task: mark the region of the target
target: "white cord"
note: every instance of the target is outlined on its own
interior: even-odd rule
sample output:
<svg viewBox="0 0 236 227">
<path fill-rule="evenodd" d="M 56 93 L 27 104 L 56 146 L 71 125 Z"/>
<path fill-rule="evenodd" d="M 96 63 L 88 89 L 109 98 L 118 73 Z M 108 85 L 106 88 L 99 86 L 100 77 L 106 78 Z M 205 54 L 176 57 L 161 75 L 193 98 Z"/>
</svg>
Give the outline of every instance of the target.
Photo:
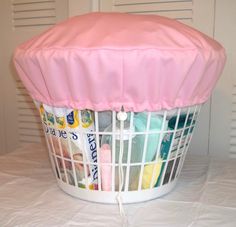
<svg viewBox="0 0 236 227">
<path fill-rule="evenodd" d="M 127 219 L 123 206 L 122 197 L 121 192 L 124 185 L 124 171 L 122 165 L 124 148 L 124 144 L 123 140 L 124 136 L 123 132 L 124 128 L 124 120 L 126 120 L 122 118 L 124 112 L 120 112 L 118 116 L 118 118 L 120 121 L 120 145 L 119 160 L 119 164 L 118 162 L 119 168 L 119 189 L 118 194 L 116 198 L 119 206 L 120 216 L 121 214 L 123 226 L 127 226 Z"/>
</svg>

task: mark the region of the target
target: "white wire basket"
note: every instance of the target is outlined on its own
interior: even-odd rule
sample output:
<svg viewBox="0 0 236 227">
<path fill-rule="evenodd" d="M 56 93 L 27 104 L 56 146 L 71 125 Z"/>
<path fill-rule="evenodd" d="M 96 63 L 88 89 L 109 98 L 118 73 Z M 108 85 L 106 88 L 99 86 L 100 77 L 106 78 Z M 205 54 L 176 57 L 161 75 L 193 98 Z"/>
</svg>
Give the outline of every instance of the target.
<svg viewBox="0 0 236 227">
<path fill-rule="evenodd" d="M 123 112 L 107 111 L 99 112 L 87 110 L 77 110 L 62 108 L 51 107 L 37 102 L 36 104 L 40 112 L 46 140 L 48 146 L 50 159 L 59 187 L 67 193 L 78 198 L 94 202 L 109 203 L 117 203 L 117 196 L 119 195 L 123 203 L 132 203 L 150 200 L 161 196 L 171 191 L 175 186 L 183 165 L 186 153 L 188 149 L 201 105 L 198 105 L 166 111 L 133 113 L 135 112 Z"/>
</svg>

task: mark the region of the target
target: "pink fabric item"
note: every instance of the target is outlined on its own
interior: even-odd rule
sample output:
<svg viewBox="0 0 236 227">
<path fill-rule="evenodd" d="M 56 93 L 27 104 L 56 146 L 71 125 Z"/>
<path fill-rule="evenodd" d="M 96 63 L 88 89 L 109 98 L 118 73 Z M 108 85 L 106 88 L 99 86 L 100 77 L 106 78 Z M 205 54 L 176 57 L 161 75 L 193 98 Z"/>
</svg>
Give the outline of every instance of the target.
<svg viewBox="0 0 236 227">
<path fill-rule="evenodd" d="M 104 164 L 111 164 L 112 160 L 111 153 L 111 149 L 109 145 L 110 144 L 103 144 L 100 149 L 100 153 L 99 158 L 100 156 L 101 170 L 101 176 L 102 190 L 105 191 L 111 191 L 112 171 L 112 166 L 110 165 L 101 165 Z"/>
<path fill-rule="evenodd" d="M 134 15 L 118 13 L 91 13 L 69 19 L 53 27 L 42 34 L 24 43 L 17 48 L 14 55 L 14 62 L 20 77 L 33 99 L 52 106 L 82 109 L 90 109 L 99 111 L 106 110 L 114 110 L 119 111 L 123 106 L 126 111 L 157 111 L 163 109 L 171 109 L 177 107 L 183 107 L 203 103 L 208 99 L 223 69 L 225 62 L 225 52 L 221 45 L 207 36 L 177 21 L 154 15 Z"/>
</svg>

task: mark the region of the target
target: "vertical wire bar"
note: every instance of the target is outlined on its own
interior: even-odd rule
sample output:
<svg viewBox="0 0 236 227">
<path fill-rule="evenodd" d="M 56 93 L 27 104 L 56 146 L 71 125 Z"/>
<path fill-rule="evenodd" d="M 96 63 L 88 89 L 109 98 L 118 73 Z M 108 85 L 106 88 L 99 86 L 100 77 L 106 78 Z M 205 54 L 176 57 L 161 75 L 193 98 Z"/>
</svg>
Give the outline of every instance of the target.
<svg viewBox="0 0 236 227">
<path fill-rule="evenodd" d="M 151 118 L 151 112 L 148 112 L 148 116 L 147 121 L 146 130 L 144 134 L 145 134 L 145 140 L 144 142 L 143 153 L 141 167 L 140 176 L 139 174 L 138 190 L 139 191 L 141 190 L 143 175 L 144 168 L 146 156 L 147 148 L 147 143 L 149 135 L 150 122 Z"/>
<path fill-rule="evenodd" d="M 118 164 L 119 162 L 118 166 L 119 165 L 118 167 L 119 171 L 119 194 L 122 191 L 124 183 L 124 176 L 123 163 L 123 159 L 124 143 L 124 121 L 122 120 L 120 120 L 120 144 L 119 159 Z"/>
<path fill-rule="evenodd" d="M 128 191 L 129 186 L 129 182 L 130 168 L 131 157 L 132 145 L 132 139 L 133 135 L 132 131 L 134 116 L 134 112 L 131 112 L 130 127 L 129 139 L 128 146 L 128 152 L 127 163 L 126 172 L 125 187 L 124 191 Z"/>
<path fill-rule="evenodd" d="M 116 143 L 115 139 L 116 129 L 116 112 L 114 111 L 112 111 L 112 130 L 111 134 L 112 138 L 112 191 L 115 191 L 115 168 L 116 162 L 115 164 Z"/>
<path fill-rule="evenodd" d="M 189 136 L 192 135 L 193 135 L 193 130 L 191 134 L 190 132 L 193 125 L 194 120 L 197 112 L 198 106 L 195 106 L 193 113 L 192 121 L 191 121 L 188 132 L 186 136 L 184 147 L 185 147 L 184 152 L 181 158 L 181 165 L 178 169 L 177 174 L 179 174 L 180 173 L 183 166 L 184 161 L 189 147 L 192 136 L 191 137 L 190 139 Z M 189 140 L 189 144 L 188 142 Z"/>
<path fill-rule="evenodd" d="M 42 126 L 44 134 L 44 136 L 47 146 L 49 156 L 52 168 L 56 178 L 58 178 L 58 177 L 55 167 L 55 163 L 54 159 L 52 155 L 52 151 L 53 152 L 49 143 L 48 138 L 46 133 L 46 129 L 44 129 L 48 126 L 46 125 L 48 124 L 44 123 L 43 118 L 41 115 L 40 111 L 40 107 L 42 104 L 37 101 L 34 100 L 35 105 L 39 113 Z M 44 110 L 44 113 L 46 116 L 45 112 Z"/>
<path fill-rule="evenodd" d="M 186 115 L 186 118 L 184 124 L 181 134 L 177 149 L 174 159 L 173 168 L 172 166 L 170 177 L 168 182 L 170 182 L 171 181 L 175 166 L 176 162 L 179 152 L 181 145 L 182 139 L 184 134 L 184 130 L 185 131 L 189 116 L 190 110 L 190 109 L 189 107 Z M 184 146 L 183 147 L 184 149 Z M 177 172 L 177 169 L 176 170 Z"/>
<path fill-rule="evenodd" d="M 120 145 L 119 160 L 118 164 L 119 178 L 119 188 L 118 193 L 116 197 L 120 212 L 120 215 L 126 219 L 126 217 L 123 206 L 122 199 L 121 191 L 122 191 L 124 183 L 124 177 L 123 162 L 124 144 L 124 120 L 120 118 L 119 117 L 120 125 L 120 130 L 119 134 L 120 138 Z M 121 113 L 120 111 L 119 113 Z"/>
<path fill-rule="evenodd" d="M 175 136 L 178 126 L 179 122 L 180 112 L 181 109 L 179 108 L 177 112 L 177 116 L 175 124 L 174 130 L 175 131 L 171 130 L 171 133 L 173 133 L 172 135 L 171 144 L 169 149 L 168 154 L 166 161 L 166 166 L 165 164 L 164 170 L 162 176 L 162 177 L 160 185 L 163 185 L 164 179 L 166 174 L 167 166 L 168 166 L 171 153 L 175 138 Z"/>
<path fill-rule="evenodd" d="M 98 179 L 98 190 L 101 191 L 101 168 L 100 155 L 100 151 L 99 136 L 99 127 L 98 122 L 99 124 L 98 119 L 98 113 L 99 112 L 95 111 L 95 130 L 97 151 L 97 163 Z"/>
<path fill-rule="evenodd" d="M 164 114 L 161 130 L 159 137 L 159 140 L 157 149 L 156 154 L 154 166 L 155 165 L 158 163 L 158 159 L 160 154 L 161 146 L 164 135 L 164 130 L 166 122 L 167 112 L 165 109 Z M 150 186 L 150 190 L 151 189 L 153 184 L 154 184 L 155 174 L 155 168 L 153 168 L 152 174 L 152 178 Z M 163 161 L 162 159 L 162 164 L 160 165 L 163 165 Z M 160 173 L 161 175 L 161 171 L 160 169 Z M 161 177 L 160 174 L 159 177 Z"/>
<path fill-rule="evenodd" d="M 52 152 L 53 152 L 49 143 L 47 135 L 44 127 L 47 127 L 47 125 L 44 125 L 41 115 L 40 118 L 41 116 L 41 121 L 43 128 L 43 130 L 47 146 L 50 160 L 51 164 L 53 168 L 53 172 L 54 172 L 56 178 L 58 178 L 58 175 L 55 168 L 55 160 L 52 154 Z"/>
<path fill-rule="evenodd" d="M 81 110 L 78 111 L 79 119 L 79 135 L 81 143 L 82 149 L 82 154 L 83 156 L 82 161 L 84 170 L 85 184 L 86 189 L 89 189 L 88 178 L 88 171 L 87 166 L 89 165 L 90 167 L 91 163 L 88 164 L 88 156 L 86 144 L 84 142 L 84 136 L 86 136 L 82 131 L 82 119 Z"/>
<path fill-rule="evenodd" d="M 196 105 L 193 112 L 193 117 L 190 124 L 189 128 L 188 133 L 186 136 L 186 138 L 184 146 L 185 147 L 184 150 L 183 154 L 181 158 L 181 162 L 177 171 L 176 170 L 177 174 L 176 175 L 178 176 L 182 169 L 183 165 L 188 149 L 190 145 L 190 144 L 193 134 L 194 129 L 191 134 L 190 133 L 191 128 L 192 128 L 195 117 L 199 115 L 201 109 L 201 105 Z M 195 121 L 195 126 L 196 124 L 196 119 Z M 189 134 L 190 136 L 190 137 L 188 140 Z M 188 141 L 188 145 L 187 143 Z"/>
<path fill-rule="evenodd" d="M 69 154 L 71 158 L 71 162 L 73 174 L 74 179 L 75 187 L 78 187 L 78 183 L 75 167 L 73 154 L 72 150 L 71 145 L 70 133 L 68 129 L 69 129 L 68 123 L 67 120 L 67 116 L 66 109 L 64 109 L 63 114 L 63 116 L 65 120 L 65 131 L 67 136 L 66 137 L 67 142 L 69 150 Z"/>
<path fill-rule="evenodd" d="M 62 179 L 59 166 L 58 163 L 57 157 L 55 151 L 54 146 L 52 140 L 52 136 L 50 132 L 50 126 L 48 124 L 48 119 L 46 111 L 44 109 L 45 113 L 46 122 L 48 129 L 49 127 L 49 132 L 48 136 L 49 134 L 49 139 L 51 146 L 52 149 L 54 154 L 54 158 L 56 165 L 56 167 L 58 171 L 58 174 L 61 181 Z M 51 128 L 55 130 L 53 127 Z"/>
<path fill-rule="evenodd" d="M 181 171 L 185 158 L 185 157 L 187 153 L 189 145 L 188 147 L 187 144 L 190 133 L 193 121 L 194 121 L 194 117 L 197 109 L 197 106 L 194 107 L 193 116 L 191 122 L 188 128 L 188 132 L 185 139 L 184 146 L 184 151 L 182 155 L 181 160 L 180 159 L 181 163 L 179 164 L 179 168 L 177 170 L 177 174 L 175 175 L 179 176 L 178 175 Z M 192 109 L 191 107 L 188 108 Z"/>
<path fill-rule="evenodd" d="M 53 172 L 54 172 L 56 178 L 58 178 L 58 176 L 57 172 L 55 168 L 55 161 L 51 153 L 52 151 L 50 146 L 49 143 L 47 136 L 48 135 L 44 132 L 46 142 L 49 153 L 49 156 L 51 164 L 53 168 Z"/>
<path fill-rule="evenodd" d="M 68 184 L 69 184 L 67 173 L 66 167 L 65 164 L 65 158 L 63 154 L 61 143 L 60 138 L 59 140 L 59 136 L 56 135 L 57 140 L 59 147 L 60 154 L 61 156 L 61 160 L 63 168 L 63 169 L 65 176 L 67 185 Z M 52 107 L 53 113 L 54 124 L 55 130 L 57 130 L 59 133 L 59 129 L 57 125 L 55 110 L 55 107 Z"/>
</svg>

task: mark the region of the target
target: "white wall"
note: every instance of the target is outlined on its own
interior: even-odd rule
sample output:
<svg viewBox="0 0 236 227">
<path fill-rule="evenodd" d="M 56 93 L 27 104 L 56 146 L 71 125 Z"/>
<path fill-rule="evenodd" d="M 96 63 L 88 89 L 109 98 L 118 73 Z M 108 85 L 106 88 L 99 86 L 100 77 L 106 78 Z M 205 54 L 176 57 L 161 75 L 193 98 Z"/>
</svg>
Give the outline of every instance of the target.
<svg viewBox="0 0 236 227">
<path fill-rule="evenodd" d="M 214 35 L 215 39 L 219 41 L 225 47 L 227 55 L 227 60 L 224 72 L 217 84 L 217 86 L 213 94 L 211 109 L 211 119 L 210 142 L 210 154 L 215 155 L 225 156 L 229 155 L 236 158 L 236 0 L 216 0 L 215 15 L 215 20 Z"/>
</svg>

